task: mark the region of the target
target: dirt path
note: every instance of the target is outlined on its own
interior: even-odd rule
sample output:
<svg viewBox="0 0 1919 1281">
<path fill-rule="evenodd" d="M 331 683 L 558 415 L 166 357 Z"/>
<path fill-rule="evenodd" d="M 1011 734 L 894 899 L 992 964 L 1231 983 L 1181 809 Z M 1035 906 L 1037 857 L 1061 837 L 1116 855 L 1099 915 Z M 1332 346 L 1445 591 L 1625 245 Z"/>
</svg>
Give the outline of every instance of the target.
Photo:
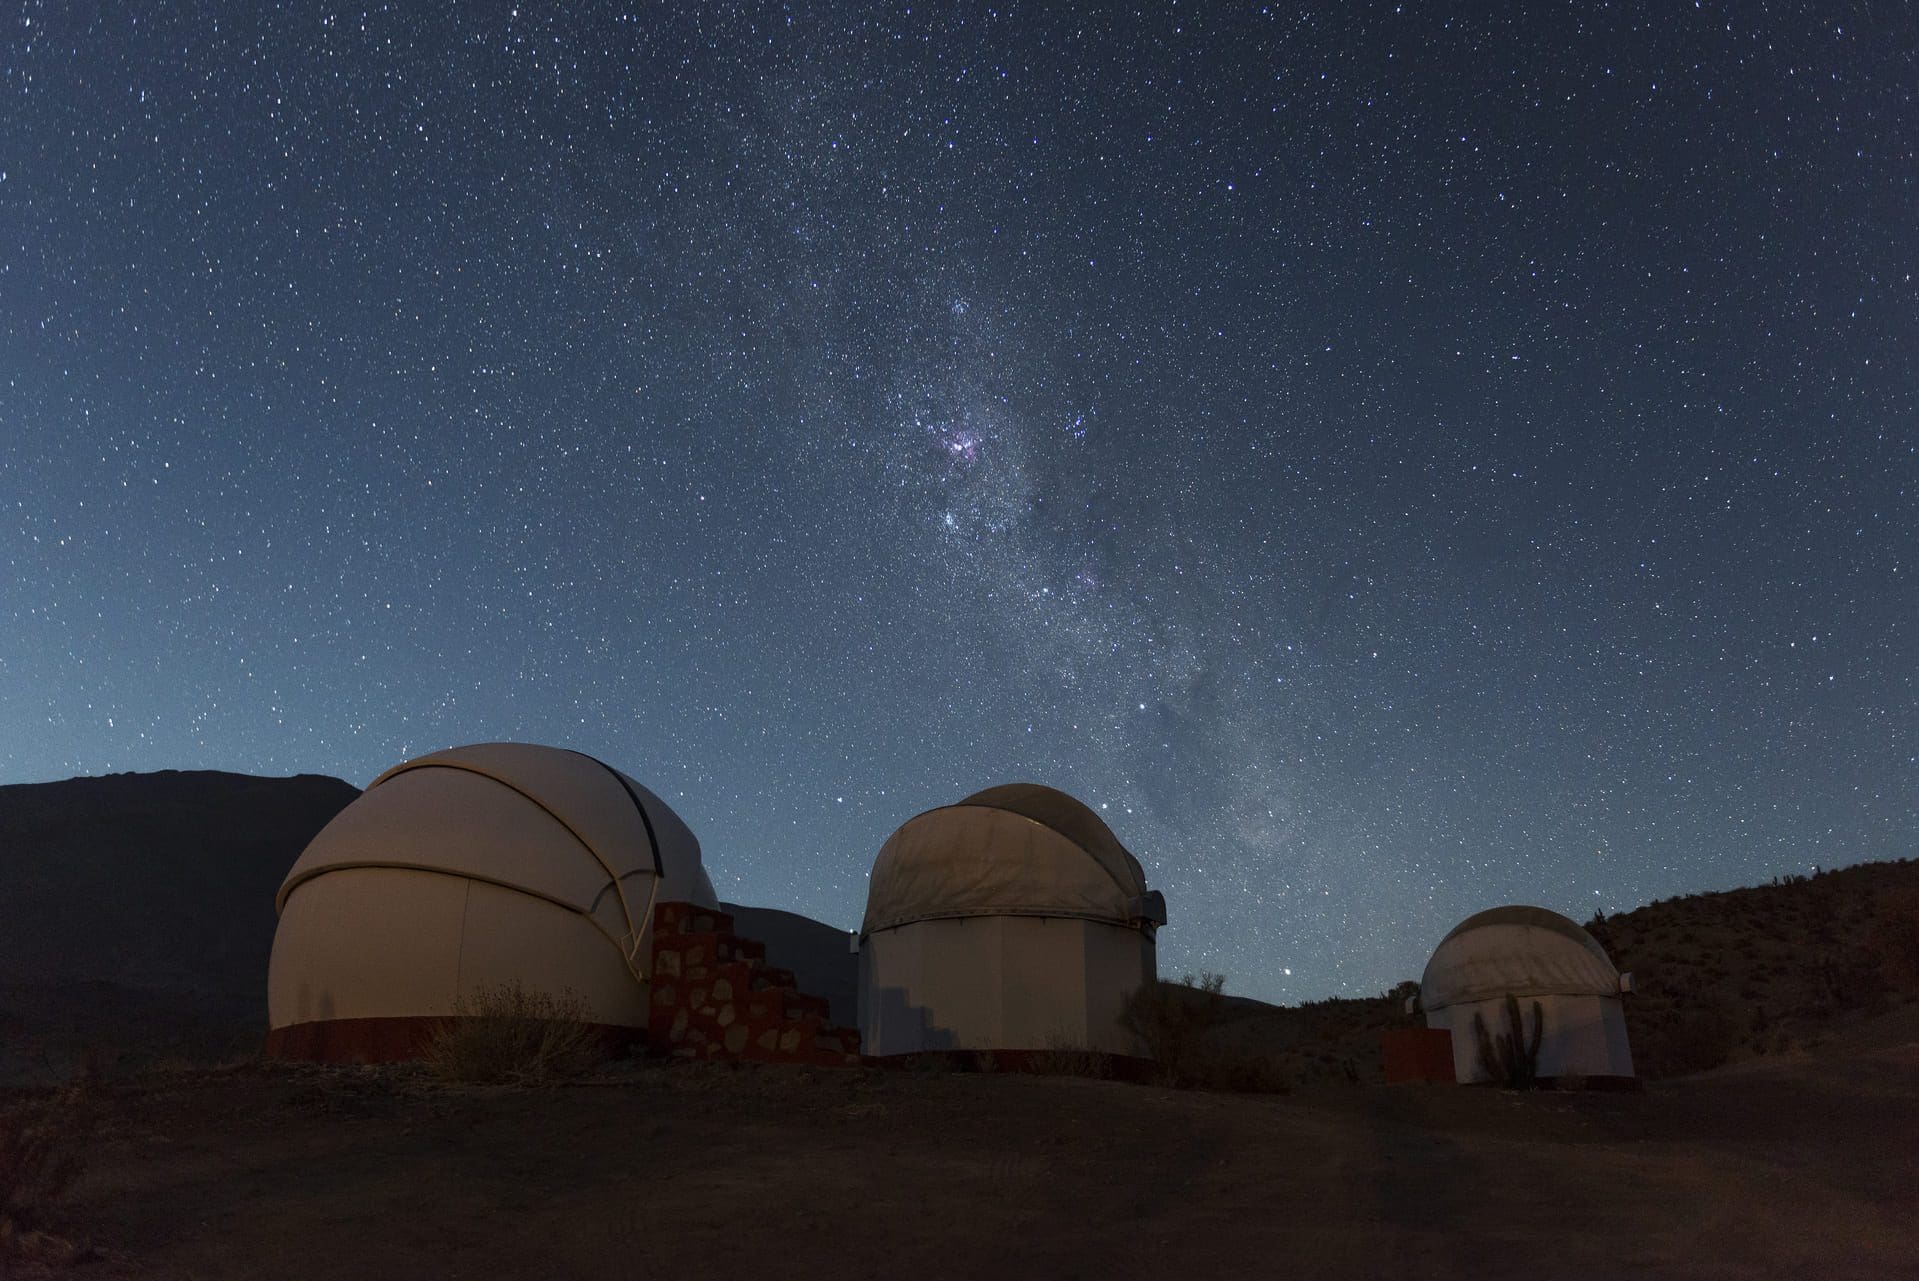
<svg viewBox="0 0 1919 1281">
<path fill-rule="evenodd" d="M 75 1227 L 114 1253 L 66 1276 L 218 1278 L 673 1278 L 709 1275 L 805 1278 L 1386 1276 L 1919 1278 L 1919 1056 L 1898 1051 L 1844 1064 L 1804 1062 L 1661 1085 L 1640 1095 L 1512 1095 L 1452 1089 L 1350 1089 L 1285 1098 L 1208 1095 L 1068 1079 L 766 1069 L 644 1068 L 613 1084 L 518 1092 L 441 1093 L 403 1075 L 281 1070 L 159 1079 L 114 1091 L 92 1167 L 71 1208 Z"/>
</svg>

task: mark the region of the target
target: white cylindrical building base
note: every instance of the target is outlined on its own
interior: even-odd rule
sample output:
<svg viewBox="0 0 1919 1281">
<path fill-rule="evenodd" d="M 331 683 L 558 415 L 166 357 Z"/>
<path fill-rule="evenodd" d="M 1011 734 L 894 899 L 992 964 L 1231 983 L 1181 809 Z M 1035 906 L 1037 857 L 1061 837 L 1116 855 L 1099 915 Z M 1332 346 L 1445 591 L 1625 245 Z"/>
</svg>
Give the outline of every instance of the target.
<svg viewBox="0 0 1919 1281">
<path fill-rule="evenodd" d="M 1517 998 L 1527 1038 L 1532 1034 L 1535 1001 L 1540 1005 L 1544 1021 L 1537 1070 L 1539 1077 L 1553 1079 L 1568 1075 L 1629 1078 L 1634 1076 L 1622 1005 L 1618 998 L 1561 994 Z M 1455 1004 L 1426 1012 L 1426 1026 L 1450 1030 L 1457 1081 L 1464 1083 L 1482 1083 L 1490 1079 L 1482 1067 L 1474 1025 L 1475 1013 L 1482 1017 L 1490 1034 L 1496 1036 L 1508 1030 L 1508 1016 L 1504 997 Z"/>
<path fill-rule="evenodd" d="M 974 916 L 919 921 L 869 934 L 859 954 L 862 1050 L 876 1056 L 949 1051 L 1028 1051 L 1080 1049 L 1144 1057 L 1146 1046 L 1120 1022 L 1125 1001 L 1144 984 L 1156 981 L 1155 944 L 1139 930 L 1090 920 L 1028 916 Z"/>
</svg>

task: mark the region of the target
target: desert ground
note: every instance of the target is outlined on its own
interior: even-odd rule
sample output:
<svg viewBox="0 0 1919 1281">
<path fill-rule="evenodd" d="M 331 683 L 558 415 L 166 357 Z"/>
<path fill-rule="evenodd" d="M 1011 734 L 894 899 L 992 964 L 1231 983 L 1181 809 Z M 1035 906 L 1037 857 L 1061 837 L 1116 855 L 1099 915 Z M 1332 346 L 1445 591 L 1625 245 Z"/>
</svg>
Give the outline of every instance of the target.
<svg viewBox="0 0 1919 1281">
<path fill-rule="evenodd" d="M 1910 1008 L 1865 1044 L 1750 1061 L 1626 1093 L 1518 1093 L 1445 1087 L 1324 1086 L 1278 1097 L 1218 1094 L 1074 1078 L 929 1071 L 825 1070 L 632 1062 L 572 1085 L 520 1089 L 440 1087 L 415 1068 L 240 1067 L 160 1073 L 99 1087 L 88 1168 L 61 1214 L 63 1228 L 96 1252 L 50 1273 L 77 1278 L 654 1278 L 708 1276 L 803 1278 L 1389 1276 L 1838 1278 L 1919 1276 L 1919 1034 Z"/>
</svg>

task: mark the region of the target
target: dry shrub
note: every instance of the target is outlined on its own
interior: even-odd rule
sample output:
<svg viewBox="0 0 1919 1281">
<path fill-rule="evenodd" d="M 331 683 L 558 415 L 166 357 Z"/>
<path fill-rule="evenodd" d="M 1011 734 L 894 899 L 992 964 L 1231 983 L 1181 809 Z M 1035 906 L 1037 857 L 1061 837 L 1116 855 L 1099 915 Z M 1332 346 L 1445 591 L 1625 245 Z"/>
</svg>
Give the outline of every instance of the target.
<svg viewBox="0 0 1919 1281">
<path fill-rule="evenodd" d="M 0 1112 L 0 1242 L 9 1247 L 56 1212 L 84 1166 L 84 1147 L 94 1124 L 92 1109 L 82 1087 L 70 1087 L 46 1098 L 16 1104 Z"/>
<path fill-rule="evenodd" d="M 1258 1052 L 1203 1045 L 1199 1054 L 1188 1060 L 1176 1084 L 1190 1088 L 1227 1092 L 1281 1094 L 1290 1093 L 1292 1086 L 1290 1076 L 1275 1058 Z"/>
<path fill-rule="evenodd" d="M 1276 1062 L 1268 1056 L 1222 1045 L 1211 1034 L 1223 1022 L 1227 1009 L 1223 993 L 1224 975 L 1203 972 L 1199 977 L 1186 976 L 1178 983 L 1150 983 L 1142 986 L 1128 1000 L 1122 1014 L 1122 1024 L 1141 1038 L 1159 1067 L 1161 1083 L 1177 1087 L 1239 1092 L 1285 1093 L 1291 1084 Z"/>
<path fill-rule="evenodd" d="M 1666 1038 L 1658 1075 L 1678 1075 L 1708 1070 L 1722 1065 L 1730 1059 L 1739 1041 L 1739 1034 L 1734 1019 L 1723 1009 L 1711 1004 L 1682 1010 L 1671 1032 Z"/>
<path fill-rule="evenodd" d="M 1888 982 L 1882 959 L 1865 948 L 1842 948 L 1833 944 L 1815 956 L 1809 968 L 1815 983 L 1815 992 L 1828 1012 L 1859 1010 L 1878 1012 L 1884 1008 Z"/>
<path fill-rule="evenodd" d="M 1881 896 L 1868 933 L 1866 949 L 1877 961 L 1883 980 L 1896 991 L 1912 991 L 1919 988 L 1919 890 L 1905 889 Z"/>
<path fill-rule="evenodd" d="M 1057 1035 L 1049 1038 L 1046 1049 L 1032 1052 L 1027 1059 L 1027 1069 L 1035 1074 L 1079 1077 L 1104 1080 L 1113 1076 L 1114 1067 L 1111 1055 L 1075 1044 L 1069 1036 Z"/>
<path fill-rule="evenodd" d="M 1224 1013 L 1223 974 L 1203 973 L 1196 978 L 1189 975 L 1176 984 L 1155 982 L 1143 985 L 1128 999 L 1121 1016 L 1123 1025 L 1142 1039 L 1150 1056 L 1166 1070 L 1176 1073 L 1199 1053 L 1199 1047 L 1206 1034 L 1221 1021 Z"/>
<path fill-rule="evenodd" d="M 583 1074 L 608 1057 L 601 1035 L 589 1022 L 586 1003 L 570 990 L 559 995 L 527 989 L 516 982 L 481 989 L 470 999 L 456 1000 L 454 1016 L 436 1026 L 423 1059 L 431 1072 L 445 1081 L 469 1083 L 535 1084 Z"/>
</svg>

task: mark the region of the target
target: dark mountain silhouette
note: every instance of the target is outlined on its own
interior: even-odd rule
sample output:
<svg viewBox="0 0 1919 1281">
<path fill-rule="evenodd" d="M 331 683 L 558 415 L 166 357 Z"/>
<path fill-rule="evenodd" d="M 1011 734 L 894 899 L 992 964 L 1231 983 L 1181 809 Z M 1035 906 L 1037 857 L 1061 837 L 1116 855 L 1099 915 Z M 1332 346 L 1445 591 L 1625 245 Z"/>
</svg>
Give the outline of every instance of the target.
<svg viewBox="0 0 1919 1281">
<path fill-rule="evenodd" d="M 275 924 L 273 897 L 283 877 L 311 837 L 359 793 L 341 780 L 311 775 L 275 779 L 216 772 L 165 771 L 0 787 L 0 981 L 16 984 L 102 982 L 125 986 L 253 995 L 264 1001 L 264 977 Z"/>
<path fill-rule="evenodd" d="M 39 1067 L 57 1073 L 84 1050 L 104 1061 L 220 1053 L 259 1034 L 264 1025 L 265 975 L 275 924 L 273 897 L 283 877 L 309 839 L 359 792 L 349 784 L 328 777 L 265 778 L 210 771 L 163 771 L 0 787 L 0 1077 Z"/>
</svg>

